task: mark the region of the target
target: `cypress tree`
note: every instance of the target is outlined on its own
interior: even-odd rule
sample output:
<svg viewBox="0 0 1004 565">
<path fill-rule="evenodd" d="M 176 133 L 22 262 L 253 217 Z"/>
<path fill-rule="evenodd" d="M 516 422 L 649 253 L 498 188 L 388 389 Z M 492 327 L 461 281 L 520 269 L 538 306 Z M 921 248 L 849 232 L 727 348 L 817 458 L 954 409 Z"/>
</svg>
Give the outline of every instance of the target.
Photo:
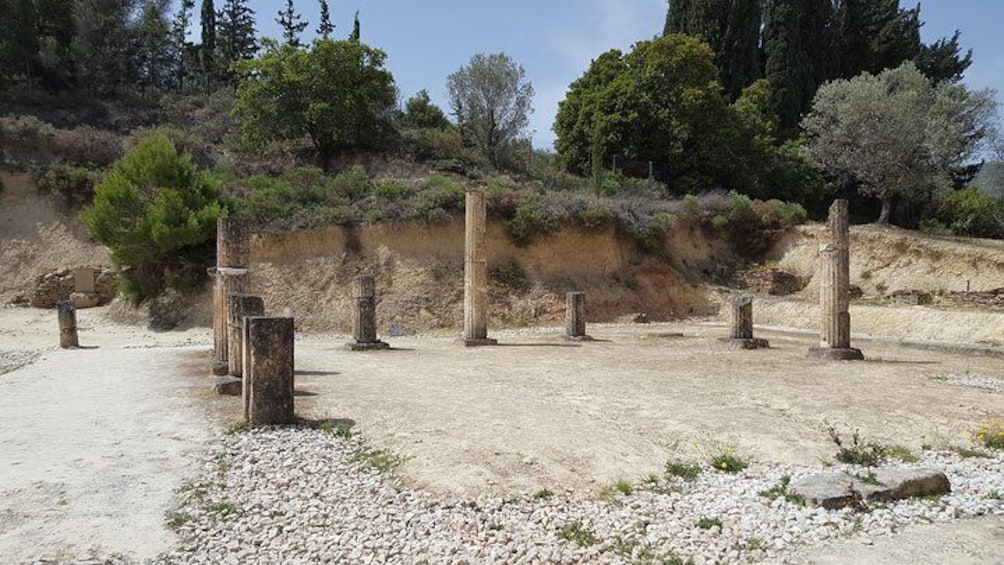
<svg viewBox="0 0 1004 565">
<path fill-rule="evenodd" d="M 254 10 L 248 6 L 247 0 L 226 0 L 222 9 L 217 15 L 218 21 L 218 48 L 222 70 L 221 74 L 229 81 L 234 80 L 231 68 L 234 62 L 253 58 L 257 52 L 258 46 L 255 36 L 255 29 Z"/>
<path fill-rule="evenodd" d="M 760 78 L 759 52 L 761 19 L 761 0 L 670 0 L 663 33 L 683 33 L 697 37 L 709 44 L 715 54 L 715 62 L 720 71 L 720 80 L 724 90 L 731 100 L 737 99 L 744 88 Z"/>
<path fill-rule="evenodd" d="M 333 31 L 335 26 L 331 23 L 330 19 L 329 8 L 327 0 L 320 0 L 320 22 L 316 32 L 319 35 L 324 39 L 328 39 Z"/>
<path fill-rule="evenodd" d="M 201 39 L 200 58 L 205 89 L 208 91 L 210 82 L 216 76 L 215 61 L 216 41 L 217 37 L 216 22 L 216 12 L 214 6 L 213 0 L 202 0 L 200 17 L 201 21 Z"/>
<path fill-rule="evenodd" d="M 283 38 L 287 44 L 298 48 L 303 46 L 298 37 L 307 26 L 308 22 L 302 20 L 301 16 L 295 12 L 294 7 L 293 0 L 286 0 L 286 5 L 285 9 L 279 11 L 276 21 L 282 29 Z"/>
<path fill-rule="evenodd" d="M 360 29 L 359 12 L 357 10 L 354 17 L 354 25 L 352 33 L 350 34 L 349 41 L 355 43 L 359 43 L 360 39 Z"/>
<path fill-rule="evenodd" d="M 187 31 L 191 23 L 191 13 L 194 8 L 194 0 L 182 0 L 179 9 L 172 22 L 171 35 L 172 44 L 175 60 L 175 82 L 178 92 L 183 91 L 185 79 L 188 75 L 187 62 L 188 49 L 190 45 L 187 39 Z"/>
</svg>

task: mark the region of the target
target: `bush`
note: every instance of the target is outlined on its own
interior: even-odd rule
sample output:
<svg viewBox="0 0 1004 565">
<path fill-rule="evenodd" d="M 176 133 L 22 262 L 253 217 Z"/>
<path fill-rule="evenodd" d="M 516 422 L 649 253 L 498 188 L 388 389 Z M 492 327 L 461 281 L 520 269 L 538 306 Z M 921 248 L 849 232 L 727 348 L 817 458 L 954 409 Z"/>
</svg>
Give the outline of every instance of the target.
<svg viewBox="0 0 1004 565">
<path fill-rule="evenodd" d="M 54 142 L 55 149 L 63 159 L 72 164 L 96 168 L 103 168 L 109 166 L 123 155 L 123 147 L 120 137 L 112 132 L 98 129 L 88 126 L 83 126 L 70 130 L 61 130 L 56 134 Z"/>
<path fill-rule="evenodd" d="M 110 248 L 113 259 L 123 268 L 121 290 L 127 299 L 134 303 L 156 296 L 166 287 L 186 290 L 197 287 L 205 278 L 205 270 L 212 263 L 216 220 L 224 214 L 216 188 L 204 175 L 199 174 L 188 155 L 179 155 L 172 143 L 162 135 L 154 135 L 137 145 L 116 162 L 100 184 L 96 187 L 93 204 L 82 212 L 81 219 L 93 238 Z"/>
<path fill-rule="evenodd" d="M 66 204 L 73 205 L 89 202 L 93 196 L 94 186 L 97 174 L 83 168 L 71 166 L 55 162 L 42 171 L 36 172 L 35 179 L 37 187 L 44 192 L 59 195 Z"/>
<path fill-rule="evenodd" d="M 1004 239 L 1004 203 L 974 188 L 952 192 L 940 199 L 933 219 L 929 219 L 924 225 L 925 230 L 963 236 Z"/>
<path fill-rule="evenodd" d="M 49 142 L 56 134 L 56 130 L 54 126 L 32 115 L 9 115 L 0 117 L 0 145 L 7 147 L 24 147 L 37 148 Z"/>
</svg>

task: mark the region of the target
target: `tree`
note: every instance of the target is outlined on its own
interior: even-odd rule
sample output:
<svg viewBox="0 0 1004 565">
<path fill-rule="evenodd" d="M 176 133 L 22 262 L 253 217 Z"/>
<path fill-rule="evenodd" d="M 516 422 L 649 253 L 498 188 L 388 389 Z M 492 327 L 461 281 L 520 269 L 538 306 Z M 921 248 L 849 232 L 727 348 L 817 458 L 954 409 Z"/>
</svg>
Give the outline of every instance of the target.
<svg viewBox="0 0 1004 565">
<path fill-rule="evenodd" d="M 93 204 L 81 212 L 81 219 L 94 239 L 110 248 L 113 259 L 123 268 L 123 293 L 134 302 L 155 296 L 166 286 L 186 287 L 202 279 L 213 255 L 213 240 L 217 219 L 224 214 L 215 188 L 206 177 L 197 172 L 188 155 L 179 155 L 171 142 L 161 135 L 155 135 L 144 140 L 115 163 L 96 188 Z"/>
<path fill-rule="evenodd" d="M 295 12 L 293 0 L 286 0 L 286 7 L 278 12 L 278 16 L 276 20 L 282 30 L 283 38 L 287 44 L 298 48 L 303 46 L 298 37 L 308 25 L 307 21 L 302 20 L 301 16 Z"/>
<path fill-rule="evenodd" d="M 715 64 L 720 69 L 720 82 L 731 100 L 737 99 L 742 90 L 760 77 L 759 51 L 761 20 L 761 0 L 670 0 L 663 34 L 683 33 L 697 37 L 708 43 L 714 53 Z"/>
<path fill-rule="evenodd" d="M 473 56 L 468 64 L 449 76 L 447 80 L 451 110 L 456 119 L 464 139 L 476 147 L 495 168 L 501 166 L 506 148 L 525 131 L 528 124 L 528 117 L 532 110 L 533 86 L 526 81 L 524 68 L 502 52 L 489 55 L 478 54 Z"/>
<path fill-rule="evenodd" d="M 401 118 L 402 125 L 406 127 L 432 129 L 448 129 L 451 125 L 442 109 L 432 103 L 428 92 L 423 89 L 405 102 L 404 111 Z"/>
<path fill-rule="evenodd" d="M 956 31 L 951 39 L 943 38 L 932 44 L 922 46 L 920 52 L 915 58 L 918 69 L 926 76 L 937 84 L 945 82 L 954 83 L 961 81 L 965 72 L 972 65 L 972 49 L 968 50 L 963 56 L 959 44 L 960 32 Z"/>
<path fill-rule="evenodd" d="M 358 43 L 360 40 L 360 28 L 359 13 L 357 9 L 354 16 L 354 21 L 353 30 L 349 38 L 350 42 Z"/>
<path fill-rule="evenodd" d="M 200 60 L 202 71 L 205 90 L 208 92 L 210 82 L 216 77 L 216 70 L 215 63 L 217 32 L 216 25 L 216 9 L 215 11 L 213 0 L 202 0 L 201 11 L 201 39 Z"/>
<path fill-rule="evenodd" d="M 678 191 L 700 190 L 715 187 L 731 187 L 735 160 L 733 154 L 735 133 L 728 106 L 717 81 L 718 74 L 710 47 L 688 35 L 672 34 L 655 40 L 638 42 L 628 54 L 613 50 L 600 55 L 581 78 L 572 83 L 566 97 L 560 104 L 554 127 L 557 151 L 570 171 L 582 174 L 597 171 L 616 154 L 626 161 L 651 161 L 663 165 L 664 171 L 657 176 Z"/>
<path fill-rule="evenodd" d="M 328 3 L 327 0 L 320 0 L 320 21 L 316 33 L 323 39 L 329 39 L 331 34 L 334 30 L 335 26 L 331 23 Z"/>
<path fill-rule="evenodd" d="M 258 51 L 258 43 L 255 34 L 254 11 L 249 7 L 246 0 L 225 0 L 222 10 L 217 13 L 217 31 L 218 59 L 221 66 L 220 75 L 232 83 L 234 79 L 233 65 L 237 62 L 253 58 Z"/>
<path fill-rule="evenodd" d="M 881 205 L 878 223 L 888 223 L 896 201 L 910 203 L 929 196 L 936 191 L 951 186 L 951 172 L 971 159 L 981 142 L 992 129 L 992 119 L 996 112 L 996 103 L 988 91 L 970 93 L 962 85 L 946 84 L 935 85 L 919 71 L 913 63 L 909 62 L 877 75 L 864 74 L 849 80 L 839 80 L 823 86 L 817 95 L 811 112 L 804 121 L 810 153 L 831 175 L 857 184 L 861 193 L 878 199 Z"/>
<path fill-rule="evenodd" d="M 835 77 L 836 67 L 833 63 L 833 44 L 830 27 L 833 19 L 831 0 L 766 0 L 765 5 L 765 23 L 763 33 L 764 50 L 766 59 L 765 75 L 773 90 L 775 107 L 780 121 L 781 130 L 788 138 L 795 131 L 802 116 L 809 108 L 820 84 Z"/>
<path fill-rule="evenodd" d="M 189 76 L 188 63 L 188 57 L 191 44 L 187 39 L 187 32 L 191 24 L 191 15 L 195 4 L 194 0 L 182 0 L 178 10 L 171 24 L 171 39 L 174 58 L 175 82 L 178 92 L 184 91 L 185 79 Z"/>
<path fill-rule="evenodd" d="M 73 8 L 74 34 L 71 45 L 71 50 L 77 80 L 88 89 L 103 95 L 111 94 L 120 85 L 136 78 L 132 61 L 133 33 L 129 26 L 129 17 L 138 5 L 133 0 L 74 0 Z"/>
<path fill-rule="evenodd" d="M 308 136 L 324 168 L 337 151 L 342 149 L 379 147 L 392 129 L 390 118 L 396 103 L 396 91 L 392 75 L 383 68 L 385 53 L 365 45 L 346 41 L 316 40 L 309 49 L 298 49 L 292 45 L 267 42 L 264 51 L 258 58 L 237 64 L 240 73 L 237 91 L 238 99 L 233 111 L 241 120 L 241 127 L 246 139 L 254 145 L 260 147 L 272 141 L 298 139 Z"/>
<path fill-rule="evenodd" d="M 30 85 L 38 79 L 39 71 L 38 53 L 39 53 L 38 37 L 36 32 L 37 16 L 36 6 L 32 0 L 7 0 L 0 4 L 4 14 L 9 14 L 9 18 L 0 29 L 0 86 L 12 78 L 19 78 Z"/>
<path fill-rule="evenodd" d="M 142 6 L 139 20 L 135 28 L 135 45 L 133 53 L 139 83 L 144 95 L 147 88 L 167 88 L 171 86 L 175 74 L 172 69 L 175 59 L 171 34 L 171 29 L 167 16 L 171 0 L 146 0 Z"/>
</svg>

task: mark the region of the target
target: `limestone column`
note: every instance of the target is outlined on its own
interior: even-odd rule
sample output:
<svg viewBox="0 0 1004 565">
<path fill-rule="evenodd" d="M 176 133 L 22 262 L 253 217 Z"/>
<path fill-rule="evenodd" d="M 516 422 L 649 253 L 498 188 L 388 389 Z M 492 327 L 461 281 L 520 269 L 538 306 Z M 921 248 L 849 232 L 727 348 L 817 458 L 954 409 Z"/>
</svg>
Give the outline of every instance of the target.
<svg viewBox="0 0 1004 565">
<path fill-rule="evenodd" d="M 586 334 L 585 307 L 585 292 L 568 292 L 566 295 L 566 328 L 565 339 L 569 341 L 591 341 L 592 338 Z"/>
<path fill-rule="evenodd" d="M 729 298 L 728 302 L 730 307 L 730 333 L 728 338 L 722 338 L 722 340 L 737 348 L 750 349 L 769 348 L 769 342 L 765 339 L 755 338 L 753 334 L 753 303 L 754 297 L 750 295 L 736 295 Z"/>
<path fill-rule="evenodd" d="M 487 237 L 485 192 L 483 187 L 471 187 L 466 190 L 465 211 L 465 237 L 464 330 L 463 341 L 466 346 L 493 345 L 498 342 L 487 337 L 488 308 L 487 293 L 488 280 L 486 242 Z"/>
<path fill-rule="evenodd" d="M 245 354 L 248 361 L 245 376 L 244 396 L 247 421 L 254 426 L 289 424 L 294 421 L 294 318 L 245 317 L 246 335 L 247 339 Z"/>
<path fill-rule="evenodd" d="M 228 372 L 228 295 L 244 293 L 248 290 L 248 268 L 250 264 L 250 225 L 248 221 L 226 218 L 219 218 L 217 224 L 217 261 L 215 269 L 210 270 L 210 274 L 214 279 L 214 357 L 213 372 L 221 376 Z"/>
<path fill-rule="evenodd" d="M 227 315 L 228 313 L 227 336 L 229 374 L 241 378 L 243 374 L 243 347 L 242 330 L 244 317 L 264 317 L 264 308 L 263 299 L 259 296 L 247 294 L 229 294 L 228 299 Z"/>
<path fill-rule="evenodd" d="M 849 224 L 848 201 L 836 199 L 830 208 L 828 226 L 830 242 L 820 245 L 820 265 L 819 274 L 821 317 L 821 342 L 819 348 L 810 348 L 810 356 L 844 360 L 857 360 L 864 359 L 861 351 L 850 346 L 849 288 L 850 284 L 849 267 Z"/>
<path fill-rule="evenodd" d="M 354 304 L 353 321 L 353 336 L 354 342 L 346 344 L 346 348 L 352 351 L 359 351 L 389 349 L 389 345 L 377 339 L 376 322 L 375 289 L 375 284 L 373 276 L 359 276 L 354 279 L 352 285 L 352 292 Z"/>
<path fill-rule="evenodd" d="M 65 349 L 79 347 L 76 318 L 76 310 L 72 301 L 68 300 L 56 302 L 57 313 L 60 336 L 60 347 Z"/>
</svg>

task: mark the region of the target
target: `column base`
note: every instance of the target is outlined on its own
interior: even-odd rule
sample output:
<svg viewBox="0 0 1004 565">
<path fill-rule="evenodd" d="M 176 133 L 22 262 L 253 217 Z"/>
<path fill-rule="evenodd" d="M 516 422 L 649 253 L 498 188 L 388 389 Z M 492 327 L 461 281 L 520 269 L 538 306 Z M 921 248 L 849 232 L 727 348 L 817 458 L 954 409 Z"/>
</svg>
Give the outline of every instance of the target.
<svg viewBox="0 0 1004 565">
<path fill-rule="evenodd" d="M 498 341 L 496 339 L 488 338 L 461 338 L 457 341 L 465 347 L 469 347 L 492 346 L 498 345 Z"/>
<path fill-rule="evenodd" d="M 718 341 L 726 344 L 735 349 L 753 350 L 758 349 L 766 349 L 770 348 L 768 340 L 761 338 L 718 338 Z"/>
<path fill-rule="evenodd" d="M 563 337 L 564 341 L 569 342 L 591 342 L 596 340 L 588 335 L 578 335 L 580 336 L 565 335 Z"/>
<path fill-rule="evenodd" d="M 390 344 L 380 341 L 376 341 L 374 342 L 352 342 L 345 344 L 345 349 L 352 351 L 368 351 L 385 350 L 390 349 Z"/>
<path fill-rule="evenodd" d="M 860 349 L 852 348 L 839 348 L 813 347 L 808 350 L 808 358 L 831 360 L 864 360 L 863 354 Z"/>
<path fill-rule="evenodd" d="M 215 360 L 211 368 L 211 374 L 215 376 L 224 376 L 229 374 L 229 364 L 226 362 L 217 362 Z"/>
<path fill-rule="evenodd" d="M 216 379 L 214 383 L 214 390 L 218 395 L 229 396 L 242 396 L 243 380 L 240 378 L 229 376 L 223 376 Z"/>
</svg>

